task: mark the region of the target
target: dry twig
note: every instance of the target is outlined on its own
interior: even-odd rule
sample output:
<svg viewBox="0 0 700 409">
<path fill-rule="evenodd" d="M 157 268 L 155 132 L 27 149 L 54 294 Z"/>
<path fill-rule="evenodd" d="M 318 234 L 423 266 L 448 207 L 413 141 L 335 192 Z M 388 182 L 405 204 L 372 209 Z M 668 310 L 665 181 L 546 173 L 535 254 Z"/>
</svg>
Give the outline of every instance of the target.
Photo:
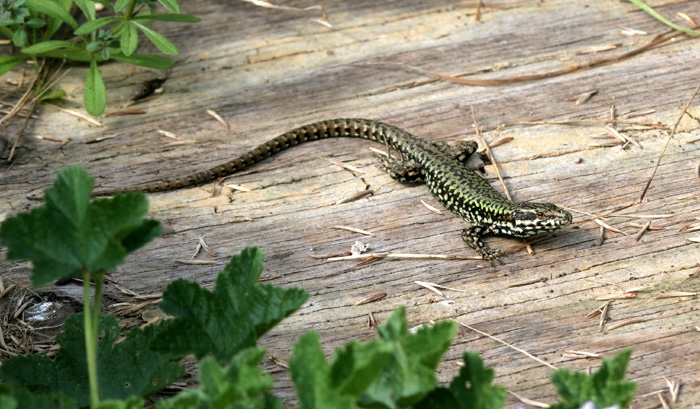
<svg viewBox="0 0 700 409">
<path fill-rule="evenodd" d="M 335 225 L 337 226 L 331 226 L 332 229 L 335 229 L 344 230 L 364 235 L 371 236 L 375 236 L 374 234 L 368 231 L 357 228 L 356 228 L 349 226 Z"/>
<path fill-rule="evenodd" d="M 546 281 L 546 277 L 537 277 L 532 279 L 520 282 L 508 284 L 508 288 L 512 288 L 516 287 L 525 286 L 536 283 Z"/>
<path fill-rule="evenodd" d="M 378 293 L 359 301 L 354 304 L 354 306 L 357 306 L 366 304 L 382 300 L 383 299 L 387 296 L 387 293 Z"/>
<path fill-rule="evenodd" d="M 648 180 L 639 199 L 640 203 L 644 198 L 648 190 L 657 171 L 660 164 L 662 158 L 671 140 L 675 134 L 678 126 L 681 120 L 686 113 L 688 108 L 700 90 L 700 84 L 695 90 L 693 94 L 683 109 L 676 122 L 663 148 L 655 165 L 651 175 Z"/>
<path fill-rule="evenodd" d="M 347 198 L 341 199 L 335 202 L 336 205 L 341 204 L 347 203 L 361 198 L 369 195 L 373 195 L 374 194 L 374 190 L 368 189 L 356 193 Z"/>
<path fill-rule="evenodd" d="M 443 255 L 429 254 L 412 254 L 390 253 L 387 252 L 383 253 L 370 253 L 353 256 L 344 256 L 327 258 L 327 261 L 341 261 L 359 259 L 378 258 L 390 258 L 413 259 L 428 259 L 451 260 L 482 260 L 482 257 L 478 256 Z"/>
<path fill-rule="evenodd" d="M 531 81 L 555 77 L 615 62 L 635 56 L 649 49 L 666 42 L 680 35 L 676 30 L 669 30 L 656 36 L 648 43 L 642 46 L 616 56 L 605 57 L 583 63 L 579 63 L 571 66 L 547 72 L 532 74 L 521 75 L 508 78 L 494 79 L 485 79 L 463 78 L 443 74 L 400 63 L 381 63 L 385 65 L 398 65 L 419 73 L 443 80 L 467 85 L 488 86 L 496 86 L 521 82 Z"/>
<path fill-rule="evenodd" d="M 523 397 L 512 391 L 508 390 L 508 393 L 512 394 L 514 396 L 518 399 L 524 404 L 540 408 L 546 408 L 550 407 L 550 405 L 545 403 L 536 401 Z"/>
<path fill-rule="evenodd" d="M 630 325 L 636 323 L 640 323 L 648 321 L 647 319 L 636 318 L 633 318 L 625 320 L 619 322 L 615 324 L 610 325 L 607 330 L 613 330 L 623 326 Z"/>
<path fill-rule="evenodd" d="M 519 352 L 552 369 L 557 370 L 558 368 L 551 364 L 539 358 L 538 358 L 524 350 L 519 348 L 500 339 L 496 337 L 486 333 L 478 330 L 464 323 L 458 322 L 461 325 L 471 330 L 494 340 L 515 350 Z"/>
</svg>

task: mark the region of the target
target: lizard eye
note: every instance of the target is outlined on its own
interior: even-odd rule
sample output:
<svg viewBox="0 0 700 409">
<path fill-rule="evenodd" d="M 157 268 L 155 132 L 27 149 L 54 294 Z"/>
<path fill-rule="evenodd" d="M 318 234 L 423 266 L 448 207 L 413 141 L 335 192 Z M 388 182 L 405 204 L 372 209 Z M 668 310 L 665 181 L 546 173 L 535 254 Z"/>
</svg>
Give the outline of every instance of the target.
<svg viewBox="0 0 700 409">
<path fill-rule="evenodd" d="M 544 218 L 544 216 L 545 216 L 543 212 L 537 212 L 536 214 L 538 218 Z"/>
</svg>

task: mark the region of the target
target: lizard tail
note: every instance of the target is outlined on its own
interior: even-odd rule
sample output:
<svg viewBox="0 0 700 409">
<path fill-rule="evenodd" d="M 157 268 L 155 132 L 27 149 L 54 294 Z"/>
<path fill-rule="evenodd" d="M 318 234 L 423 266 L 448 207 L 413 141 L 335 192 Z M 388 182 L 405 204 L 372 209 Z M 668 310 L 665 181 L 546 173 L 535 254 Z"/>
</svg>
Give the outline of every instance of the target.
<svg viewBox="0 0 700 409">
<path fill-rule="evenodd" d="M 218 178 L 225 177 L 248 167 L 278 152 L 299 144 L 315 140 L 336 137 L 357 137 L 371 140 L 386 144 L 393 148 L 395 144 L 391 135 L 400 130 L 389 125 L 376 121 L 364 119 L 333 119 L 305 125 L 287 132 L 230 161 L 206 170 L 178 178 L 159 181 L 131 187 L 100 190 L 93 192 L 93 196 L 109 196 L 130 191 L 136 191 L 148 193 L 168 191 L 210 182 Z"/>
</svg>

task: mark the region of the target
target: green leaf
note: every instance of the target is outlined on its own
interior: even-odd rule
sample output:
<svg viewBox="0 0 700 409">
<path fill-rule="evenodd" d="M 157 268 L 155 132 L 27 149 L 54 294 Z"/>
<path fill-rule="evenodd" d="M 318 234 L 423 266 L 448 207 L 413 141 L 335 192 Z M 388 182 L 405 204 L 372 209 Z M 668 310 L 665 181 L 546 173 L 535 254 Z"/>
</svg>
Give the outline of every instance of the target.
<svg viewBox="0 0 700 409">
<path fill-rule="evenodd" d="M 129 63 L 135 65 L 158 69 L 166 69 L 170 68 L 174 65 L 174 61 L 166 57 L 148 54 L 133 54 L 129 56 L 112 54 L 112 59 Z"/>
<path fill-rule="evenodd" d="M 7 409 L 72 409 L 77 408 L 75 401 L 61 394 L 51 393 L 39 393 L 31 391 L 23 386 L 17 384 L 4 382 L 0 384 L 0 408 Z"/>
<path fill-rule="evenodd" d="M 95 2 L 90 0 L 74 0 L 75 4 L 80 8 L 82 13 L 87 19 L 89 21 L 95 20 Z M 75 28 L 77 27 L 72 27 Z"/>
<path fill-rule="evenodd" d="M 86 51 L 90 52 L 91 53 L 97 53 L 101 48 L 102 47 L 100 43 L 96 41 L 95 41 L 88 43 L 85 47 Z"/>
<path fill-rule="evenodd" d="M 28 36 L 26 30 L 22 27 L 17 29 L 14 33 L 12 37 L 12 43 L 16 46 L 21 48 L 26 46 L 28 41 Z"/>
<path fill-rule="evenodd" d="M 224 408 L 255 408 L 284 409 L 282 401 L 267 391 L 272 388 L 273 384 L 271 377 L 262 373 L 260 366 L 266 350 L 260 348 L 251 348 L 243 350 L 234 356 L 226 369 L 209 356 L 200 362 L 198 378 L 200 386 L 195 389 L 186 390 L 171 399 L 161 401 L 156 404 L 156 409 Z"/>
<path fill-rule="evenodd" d="M 121 12 L 128 6 L 131 1 L 132 0 L 117 0 L 114 6 L 115 11 L 117 12 Z"/>
<path fill-rule="evenodd" d="M 103 113 L 106 106 L 106 89 L 95 60 L 93 59 L 90 65 L 90 69 L 85 83 L 84 96 L 84 102 L 87 112 L 94 116 L 97 116 Z"/>
<path fill-rule="evenodd" d="M 414 407 L 418 409 L 443 408 L 468 409 L 500 409 L 504 406 L 506 399 L 506 391 L 503 387 L 492 385 L 495 374 L 493 370 L 484 367 L 483 362 L 477 353 L 471 352 L 464 352 L 463 359 L 465 365 L 461 368 L 459 376 L 453 379 L 448 388 L 438 388 L 434 390 L 425 398 Z"/>
<path fill-rule="evenodd" d="M 0 407 L 1 407 L 5 409 L 17 409 L 18 403 L 16 399 L 14 398 L 15 397 L 2 395 L 0 393 Z"/>
<path fill-rule="evenodd" d="M 335 351 L 330 373 L 330 380 L 333 386 L 340 394 L 353 396 L 357 398 L 362 395 L 381 373 L 385 365 L 392 356 L 395 346 L 382 340 L 364 343 L 353 340 L 340 349 Z"/>
<path fill-rule="evenodd" d="M 298 309 L 308 298 L 308 294 L 297 288 L 285 289 L 257 283 L 260 274 L 263 268 L 263 255 L 258 248 L 246 248 L 238 255 L 234 256 L 217 278 L 214 292 L 201 288 L 198 284 L 181 279 L 176 280 L 170 283 L 163 294 L 161 309 L 176 318 L 161 322 L 158 340 L 151 345 L 158 350 L 165 351 L 184 356 L 192 352 L 198 359 L 211 353 L 221 363 L 229 361 L 233 355 L 245 348 L 254 346 L 258 338 L 283 319 Z M 195 338 L 191 334 L 198 334 Z"/>
<path fill-rule="evenodd" d="M 29 27 L 34 29 L 38 29 L 43 27 L 46 26 L 46 22 L 42 19 L 38 18 L 33 18 L 24 23 Z"/>
<path fill-rule="evenodd" d="M 129 22 L 127 22 L 123 29 L 121 33 L 120 44 L 121 51 L 124 56 L 131 56 L 135 51 L 137 47 L 138 41 L 138 33 L 134 25 Z"/>
<path fill-rule="evenodd" d="M 55 58 L 88 63 L 95 59 L 98 63 L 102 62 L 101 58 L 87 51 L 83 48 L 78 48 L 74 49 L 65 49 L 49 51 L 41 54 L 42 57 L 46 57 Z"/>
<path fill-rule="evenodd" d="M 9 24 L 9 22 L 0 20 L 0 34 L 1 34 L 7 38 L 11 38 L 13 34 L 13 31 L 11 30 L 3 24 Z"/>
<path fill-rule="evenodd" d="M 636 389 L 636 383 L 624 379 L 631 352 L 631 348 L 626 348 L 615 356 L 604 360 L 598 371 L 590 375 L 580 372 L 574 372 L 564 369 L 557 370 L 551 377 L 552 382 L 556 387 L 558 393 L 565 401 L 549 406 L 554 409 L 580 408 L 585 402 L 593 402 L 597 408 L 607 407 L 617 405 L 622 408 L 628 408 Z"/>
<path fill-rule="evenodd" d="M 165 54 L 170 55 L 176 55 L 179 53 L 176 46 L 161 34 L 135 21 L 131 22 L 142 31 L 159 50 Z"/>
<path fill-rule="evenodd" d="M 456 331 L 455 323 L 443 322 L 420 329 L 415 335 L 408 332 L 405 317 L 404 308 L 396 311 L 387 323 L 379 329 L 380 339 L 364 344 L 354 341 L 335 352 L 332 364 L 326 362 L 315 333 L 304 334 L 295 345 L 290 363 L 290 373 L 297 389 L 301 409 L 322 408 L 385 407 L 390 408 L 413 406 L 434 389 L 437 383 L 434 372 Z"/>
<path fill-rule="evenodd" d="M 27 55 L 25 56 L 0 56 L 0 75 L 1 75 L 9 71 L 14 67 L 24 61 L 31 57 Z"/>
<path fill-rule="evenodd" d="M 40 96 L 39 100 L 43 101 L 54 100 L 63 98 L 67 95 L 65 91 L 62 89 L 52 90 L 50 89 Z"/>
<path fill-rule="evenodd" d="M 101 18 L 87 22 L 75 30 L 74 33 L 76 35 L 82 35 L 90 33 L 96 31 L 101 28 L 109 24 L 118 20 L 118 17 L 105 17 Z"/>
<path fill-rule="evenodd" d="M 160 236 L 162 232 L 162 225 L 159 221 L 152 219 L 146 219 L 140 226 L 132 230 L 121 239 L 121 244 L 129 254 L 130 253 L 145 245 L 156 237 Z"/>
<path fill-rule="evenodd" d="M 64 49 L 79 49 L 80 47 L 76 44 L 69 41 L 53 40 L 40 42 L 31 46 L 25 47 L 21 49 L 21 52 L 28 54 L 35 55 L 55 50 Z"/>
<path fill-rule="evenodd" d="M 98 274 L 114 268 L 122 262 L 128 252 L 143 244 L 134 237 L 135 232 L 152 237 L 158 229 L 157 222 L 142 219 L 148 211 L 148 200 L 144 194 L 133 192 L 116 196 L 112 199 L 101 199 L 90 202 L 90 195 L 94 180 L 81 167 L 72 167 L 60 171 L 52 187 L 45 191 L 45 203 L 29 212 L 10 217 L 0 225 L 0 244 L 8 247 L 7 259 L 29 259 L 33 262 L 32 281 L 35 286 L 43 285 L 61 278 L 80 277 L 86 270 Z"/>
<path fill-rule="evenodd" d="M 133 396 L 125 400 L 102 400 L 97 407 L 97 409 L 142 409 L 144 404 L 144 399 L 138 396 Z"/>
<path fill-rule="evenodd" d="M 103 337 L 98 341 L 98 373 L 100 395 L 104 399 L 125 399 L 131 396 L 149 396 L 185 375 L 184 370 L 177 362 L 172 362 L 175 357 L 150 351 L 147 346 L 154 336 L 154 326 L 149 326 L 144 330 L 135 327 L 127 333 L 124 339 L 117 342 L 119 335 L 119 324 L 115 317 L 105 316 L 100 319 L 99 330 Z M 63 332 L 55 338 L 61 347 L 53 361 L 46 357 L 37 355 L 17 356 L 5 361 L 0 371 L 3 381 L 19 382 L 32 391 L 61 393 L 75 400 L 80 407 L 89 404 L 88 380 L 83 325 L 83 314 L 72 314 L 65 320 Z"/>
<path fill-rule="evenodd" d="M 340 394 L 333 386 L 330 379 L 331 369 L 321 350 L 318 334 L 314 332 L 310 332 L 301 336 L 292 349 L 292 357 L 289 362 L 291 374 L 299 400 L 299 408 L 304 409 L 354 409 L 359 407 L 355 404 L 356 396 Z"/>
<path fill-rule="evenodd" d="M 48 21 L 48 27 L 45 34 L 43 38 L 49 39 L 53 37 L 55 33 L 59 30 L 63 23 L 60 19 L 50 18 Z M 57 4 L 67 12 L 70 13 L 73 4 L 72 0 L 54 0 Z"/>
<path fill-rule="evenodd" d="M 25 7 L 19 7 L 24 5 L 24 0 L 19 1 L 15 0 L 10 2 L 15 4 L 12 4 L 9 9 L 5 11 L 1 24 L 6 25 L 20 25 L 24 23 L 26 17 L 30 16 L 31 14 L 30 10 Z"/>
<path fill-rule="evenodd" d="M 380 339 L 391 343 L 395 347 L 391 358 L 385 366 L 377 381 L 372 384 L 366 394 L 362 396 L 358 402 L 363 406 L 408 407 L 423 399 L 437 384 L 435 371 L 443 355 L 449 347 L 451 341 L 456 332 L 456 325 L 452 322 L 439 322 L 432 326 L 423 327 L 414 334 L 409 333 L 406 322 L 404 307 L 395 311 L 387 323 L 379 328 Z"/>
<path fill-rule="evenodd" d="M 26 3 L 28 7 L 36 13 L 45 14 L 55 19 L 57 19 L 75 29 L 78 25 L 74 18 L 70 14 L 67 10 L 63 8 L 60 4 L 53 1 L 41 0 L 27 0 Z"/>
<path fill-rule="evenodd" d="M 201 21 L 201 19 L 197 17 L 189 15 L 179 14 L 143 14 L 134 17 L 134 20 L 142 21 L 153 20 L 168 21 L 190 23 L 195 23 Z"/>
<path fill-rule="evenodd" d="M 176 0 L 158 0 L 158 2 L 164 6 L 167 10 L 173 13 L 179 13 L 180 10 L 178 1 Z"/>
</svg>

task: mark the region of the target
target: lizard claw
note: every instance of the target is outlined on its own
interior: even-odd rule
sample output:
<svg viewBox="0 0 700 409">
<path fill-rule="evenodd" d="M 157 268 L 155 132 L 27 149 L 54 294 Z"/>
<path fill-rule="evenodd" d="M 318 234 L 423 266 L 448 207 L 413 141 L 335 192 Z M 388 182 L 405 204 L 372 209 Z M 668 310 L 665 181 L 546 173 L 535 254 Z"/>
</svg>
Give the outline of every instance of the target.
<svg viewBox="0 0 700 409">
<path fill-rule="evenodd" d="M 492 267 L 495 267 L 494 259 L 498 261 L 502 265 L 506 264 L 498 257 L 503 254 L 500 250 L 496 249 L 491 249 L 486 247 L 482 247 L 479 251 L 483 259 L 488 260 Z"/>
</svg>

